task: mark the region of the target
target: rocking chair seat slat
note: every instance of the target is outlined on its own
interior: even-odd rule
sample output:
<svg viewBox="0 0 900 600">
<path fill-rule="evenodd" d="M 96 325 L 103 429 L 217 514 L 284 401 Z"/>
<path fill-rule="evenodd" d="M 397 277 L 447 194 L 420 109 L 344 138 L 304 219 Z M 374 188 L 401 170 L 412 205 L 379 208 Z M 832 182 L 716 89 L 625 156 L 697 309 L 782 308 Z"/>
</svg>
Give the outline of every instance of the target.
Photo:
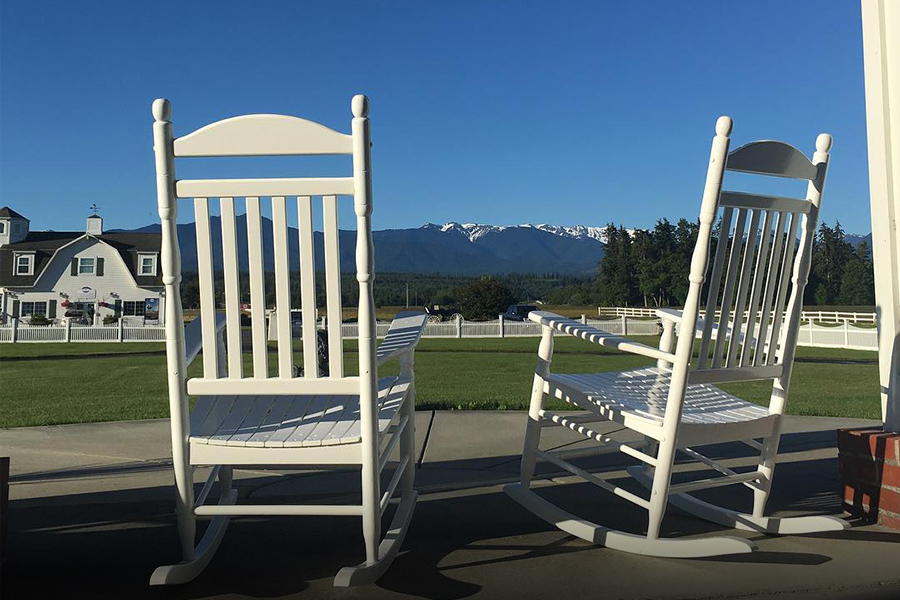
<svg viewBox="0 0 900 600">
<path fill-rule="evenodd" d="M 305 447 L 359 443 L 361 438 L 359 395 L 267 396 L 203 397 L 196 408 L 206 413 L 190 438 L 191 443 L 227 446 L 290 447 Z M 387 431 L 406 397 L 410 381 L 396 377 L 387 377 L 379 379 L 379 405 L 378 422 L 379 434 Z"/>
<path fill-rule="evenodd" d="M 591 374 L 550 374 L 548 378 L 549 385 L 556 383 L 568 389 L 581 392 L 589 405 L 594 405 L 605 414 L 630 414 L 663 425 L 667 398 L 672 373 L 670 369 L 652 367 L 619 372 L 607 372 Z M 767 409 L 731 395 L 714 386 L 707 384 L 692 384 L 687 386 L 683 407 L 682 423 L 699 425 L 710 424 L 735 423 L 766 419 L 770 416 Z"/>
</svg>

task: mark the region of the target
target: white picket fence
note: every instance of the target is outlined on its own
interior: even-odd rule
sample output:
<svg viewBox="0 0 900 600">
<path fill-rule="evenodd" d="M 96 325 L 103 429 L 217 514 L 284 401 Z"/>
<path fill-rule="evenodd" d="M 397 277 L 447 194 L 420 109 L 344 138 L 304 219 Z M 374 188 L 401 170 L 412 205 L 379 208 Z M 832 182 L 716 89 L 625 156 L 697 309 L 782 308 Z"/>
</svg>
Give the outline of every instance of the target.
<svg viewBox="0 0 900 600">
<path fill-rule="evenodd" d="M 801 311 L 801 320 L 835 323 L 840 323 L 847 321 L 854 323 L 876 323 L 876 314 L 872 312 L 812 311 Z M 619 317 L 656 318 L 656 309 L 652 308 L 624 307 L 598 307 L 598 314 L 601 318 L 614 316 Z M 716 309 L 715 314 L 716 320 L 720 317 L 721 311 Z M 730 320 L 734 320 L 735 311 L 731 310 L 730 315 Z M 699 313 L 701 318 L 705 316 L 705 310 L 700 309 Z"/>
<path fill-rule="evenodd" d="M 121 323 L 119 325 L 99 326 L 67 325 L 32 326 L 21 323 L 14 325 L 0 326 L 0 342 L 27 343 L 52 342 L 161 342 L 165 340 L 165 329 L 161 326 L 128 327 Z M 801 326 L 797 344 L 805 346 L 873 350 L 877 350 L 877 333 L 875 328 L 855 326 L 856 321 L 846 319 L 834 326 L 823 325 L 810 318 Z M 529 321 L 515 322 L 499 319 L 491 321 L 473 322 L 462 320 L 427 324 L 423 336 L 430 338 L 471 338 L 536 337 L 541 335 L 541 325 Z M 661 326 L 657 318 L 648 319 L 645 314 L 635 318 L 624 314 L 613 319 L 589 319 L 583 316 L 577 320 L 615 335 L 648 336 L 658 335 Z M 342 327 L 343 337 L 348 338 L 358 337 L 358 324 L 345 322 Z M 385 336 L 391 322 L 378 322 L 376 328 L 378 337 Z M 294 333 L 299 337 L 299 326 Z"/>
<path fill-rule="evenodd" d="M 456 320 L 438 323 L 427 323 L 422 337 L 435 338 L 469 338 L 536 337 L 541 335 L 541 325 L 530 321 L 518 322 L 499 319 L 490 321 L 474 321 Z M 580 321 L 613 334 L 624 335 L 656 335 L 659 331 L 659 324 L 654 321 L 636 321 L 623 318 L 602 320 L 582 318 Z M 358 337 L 358 327 L 356 323 L 345 323 L 342 327 L 342 333 L 345 338 Z M 383 337 L 389 328 L 390 322 L 378 322 L 376 326 L 378 336 Z"/>
<path fill-rule="evenodd" d="M 100 326 L 77 325 L 67 321 L 65 325 L 29 325 L 25 323 L 13 321 L 10 325 L 0 326 L 0 343 L 7 342 L 13 343 L 70 342 L 134 342 L 138 341 L 155 342 L 165 341 L 165 328 L 161 326 L 148 326 L 132 327 L 124 325 L 121 321 L 116 325 Z"/>
</svg>

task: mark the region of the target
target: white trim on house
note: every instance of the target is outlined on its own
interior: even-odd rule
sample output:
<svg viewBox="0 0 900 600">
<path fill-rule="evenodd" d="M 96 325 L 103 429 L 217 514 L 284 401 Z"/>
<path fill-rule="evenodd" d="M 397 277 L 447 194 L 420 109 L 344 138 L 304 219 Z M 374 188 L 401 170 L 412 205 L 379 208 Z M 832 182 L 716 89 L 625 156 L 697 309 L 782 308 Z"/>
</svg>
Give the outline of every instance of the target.
<svg viewBox="0 0 900 600">
<path fill-rule="evenodd" d="M 872 241 L 879 348 L 879 363 L 882 416 L 885 431 L 900 432 L 900 230 L 900 120 L 900 79 L 897 75 L 900 62 L 900 5 L 887 0 L 864 0 L 861 4 L 868 147 Z"/>
<path fill-rule="evenodd" d="M 77 257 L 77 276 L 96 276 L 99 259 L 98 257 Z M 84 266 L 88 269 L 83 270 Z"/>
<path fill-rule="evenodd" d="M 35 251 L 17 251 L 13 253 L 13 276 L 30 276 L 34 274 L 35 258 Z M 19 267 L 20 259 L 24 259 L 27 258 L 27 268 L 25 272 L 20 272 Z"/>
<path fill-rule="evenodd" d="M 138 262 L 136 271 L 138 276 L 157 276 L 158 260 L 158 252 L 138 252 Z M 151 259 L 150 270 L 145 273 L 143 260 L 147 258 Z"/>
</svg>

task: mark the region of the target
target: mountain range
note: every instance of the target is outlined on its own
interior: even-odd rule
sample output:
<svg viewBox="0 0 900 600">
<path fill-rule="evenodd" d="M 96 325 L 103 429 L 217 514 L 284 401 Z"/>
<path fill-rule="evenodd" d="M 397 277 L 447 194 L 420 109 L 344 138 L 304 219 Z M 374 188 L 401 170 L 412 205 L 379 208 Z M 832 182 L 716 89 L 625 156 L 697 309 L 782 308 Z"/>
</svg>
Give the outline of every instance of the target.
<svg viewBox="0 0 900 600">
<path fill-rule="evenodd" d="M 442 225 L 429 223 L 417 228 L 374 230 L 376 272 L 436 273 L 463 275 L 518 273 L 559 273 L 577 275 L 594 274 L 598 262 L 603 256 L 607 239 L 605 227 L 538 225 L 527 224 L 511 226 L 450 222 Z M 182 268 L 186 271 L 195 271 L 197 267 L 196 232 L 194 223 L 177 225 L 182 257 Z M 341 268 L 346 272 L 355 271 L 355 231 L 341 230 L 339 236 Z M 237 224 L 240 270 L 248 270 L 246 216 L 238 215 Z M 219 217 L 213 215 L 210 219 L 215 269 L 222 269 L 221 226 Z M 266 270 L 271 271 L 274 267 L 271 219 L 263 217 L 264 261 Z M 289 253 L 292 270 L 299 269 L 299 251 L 298 230 L 289 227 Z M 315 232 L 314 237 L 317 270 L 324 270 L 323 236 L 321 232 Z M 845 239 L 855 247 L 865 240 L 871 249 L 871 235 L 846 234 Z M 152 224 L 132 231 L 155 232 L 160 230 L 159 224 Z"/>
<path fill-rule="evenodd" d="M 451 222 L 443 225 L 427 224 L 418 228 L 378 230 L 373 232 L 376 272 L 413 272 L 467 275 L 513 273 L 539 273 L 592 274 L 604 253 L 606 237 L 604 227 L 537 225 L 500 226 Z M 196 232 L 194 223 L 177 225 L 184 271 L 195 271 L 197 267 Z M 341 230 L 339 236 L 341 266 L 343 271 L 355 271 L 355 231 Z M 214 215 L 210 220 L 215 269 L 222 269 L 221 221 Z M 237 223 L 240 270 L 248 269 L 246 217 L 240 214 Z M 263 216 L 264 262 L 266 270 L 272 271 L 274 264 L 271 221 Z M 299 269 L 299 243 L 297 230 L 289 227 L 289 255 L 292 269 Z M 321 232 L 314 232 L 316 270 L 324 270 L 323 236 Z M 155 232 L 161 229 L 157 223 L 134 230 L 140 232 Z"/>
</svg>

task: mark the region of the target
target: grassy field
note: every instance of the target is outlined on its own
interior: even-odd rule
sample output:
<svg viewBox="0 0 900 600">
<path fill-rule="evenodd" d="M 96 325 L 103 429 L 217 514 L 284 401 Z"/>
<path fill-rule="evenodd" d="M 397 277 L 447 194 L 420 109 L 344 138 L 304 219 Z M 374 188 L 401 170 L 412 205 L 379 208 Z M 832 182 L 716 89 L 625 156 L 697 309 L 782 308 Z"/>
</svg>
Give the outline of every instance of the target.
<svg viewBox="0 0 900 600">
<path fill-rule="evenodd" d="M 0 427 L 7 427 L 165 417 L 168 413 L 163 355 L 140 356 L 135 353 L 162 351 L 162 343 L 90 344 L 0 344 Z M 425 339 L 420 342 L 416 359 L 418 406 L 423 409 L 522 409 L 527 408 L 538 338 L 487 338 L 483 339 Z M 805 362 L 801 359 L 838 359 L 875 360 L 874 352 L 799 347 L 788 408 L 791 414 L 876 418 L 880 417 L 877 364 L 826 364 Z M 553 368 L 562 372 L 590 372 L 627 369 L 653 363 L 649 360 L 604 349 L 577 339 L 561 337 L 557 339 Z M 766 404 L 772 385 L 753 381 L 722 386 L 725 390 L 761 404 Z M 356 374 L 357 355 L 353 341 L 344 347 L 347 374 Z M 99 359 L 78 357 L 90 353 L 119 354 Z M 68 356 L 66 360 L 36 360 L 40 355 Z M 189 376 L 199 375 L 200 359 L 189 368 Z M 397 365 L 386 365 L 382 374 L 394 373 Z M 635 338 L 655 346 L 656 338 Z M 270 353 L 270 372 L 274 372 L 275 355 Z M 251 372 L 249 356 L 245 356 L 246 372 Z M 3 360 L 23 356 L 27 360 Z"/>
</svg>

